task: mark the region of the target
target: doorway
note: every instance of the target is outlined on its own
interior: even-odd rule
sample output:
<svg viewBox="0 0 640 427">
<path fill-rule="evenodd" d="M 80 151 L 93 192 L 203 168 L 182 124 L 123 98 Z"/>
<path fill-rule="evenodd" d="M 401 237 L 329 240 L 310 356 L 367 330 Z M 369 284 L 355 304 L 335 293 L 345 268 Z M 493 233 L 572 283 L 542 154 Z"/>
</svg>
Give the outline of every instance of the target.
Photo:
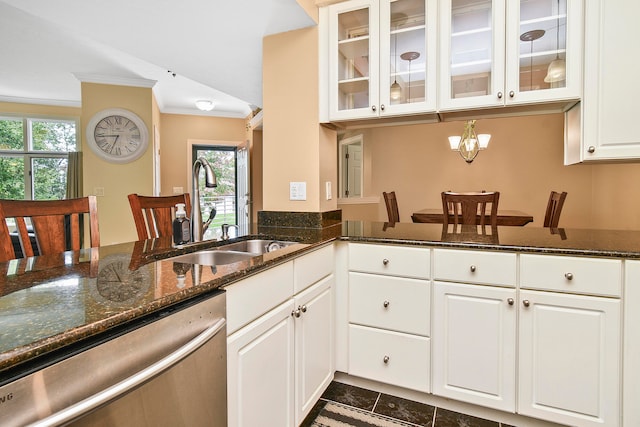
<svg viewBox="0 0 640 427">
<path fill-rule="evenodd" d="M 237 235 L 248 235 L 250 219 L 249 202 L 250 198 L 249 173 L 249 151 L 246 143 L 235 146 L 225 145 L 193 144 L 191 148 L 191 166 L 196 158 L 203 157 L 211 164 L 217 179 L 217 188 L 206 188 L 204 174 L 200 174 L 198 181 L 203 222 L 210 218 L 211 213 L 215 208 L 215 215 L 203 236 L 203 240 L 218 239 L 221 235 L 221 224 L 234 224 L 239 226 Z M 236 236 L 236 230 L 230 229 L 231 236 Z"/>
</svg>

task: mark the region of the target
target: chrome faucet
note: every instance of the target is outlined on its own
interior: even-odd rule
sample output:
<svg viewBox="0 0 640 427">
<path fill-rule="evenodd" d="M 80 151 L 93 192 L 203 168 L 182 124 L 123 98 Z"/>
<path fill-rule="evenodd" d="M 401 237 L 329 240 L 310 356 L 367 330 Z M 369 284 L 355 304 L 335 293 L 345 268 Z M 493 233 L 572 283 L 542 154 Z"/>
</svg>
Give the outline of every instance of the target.
<svg viewBox="0 0 640 427">
<path fill-rule="evenodd" d="M 228 240 L 230 236 L 229 235 L 229 230 L 232 226 L 236 228 L 236 233 L 239 232 L 239 226 L 235 224 L 222 224 L 221 226 L 222 230 L 222 234 L 221 239 L 224 240 Z"/>
<path fill-rule="evenodd" d="M 208 188 L 212 188 L 217 187 L 217 180 L 212 168 L 208 161 L 204 157 L 200 157 L 193 163 L 192 186 L 192 194 L 191 198 L 192 206 L 192 215 L 191 219 L 192 235 L 192 241 L 197 242 L 202 241 L 203 233 L 203 226 L 200 202 L 198 178 L 199 178 L 200 169 L 204 167 L 205 173 L 205 186 Z"/>
</svg>

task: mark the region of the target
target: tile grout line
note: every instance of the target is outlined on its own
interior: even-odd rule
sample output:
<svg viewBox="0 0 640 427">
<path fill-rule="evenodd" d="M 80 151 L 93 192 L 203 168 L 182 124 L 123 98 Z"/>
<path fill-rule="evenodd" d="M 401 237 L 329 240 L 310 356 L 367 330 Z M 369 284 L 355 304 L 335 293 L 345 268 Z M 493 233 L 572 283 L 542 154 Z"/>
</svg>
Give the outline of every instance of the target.
<svg viewBox="0 0 640 427">
<path fill-rule="evenodd" d="M 378 395 L 375 402 L 374 403 L 373 407 L 372 408 L 371 413 L 375 413 L 375 410 L 378 403 L 380 399 L 381 395 L 381 393 L 378 393 Z"/>
</svg>

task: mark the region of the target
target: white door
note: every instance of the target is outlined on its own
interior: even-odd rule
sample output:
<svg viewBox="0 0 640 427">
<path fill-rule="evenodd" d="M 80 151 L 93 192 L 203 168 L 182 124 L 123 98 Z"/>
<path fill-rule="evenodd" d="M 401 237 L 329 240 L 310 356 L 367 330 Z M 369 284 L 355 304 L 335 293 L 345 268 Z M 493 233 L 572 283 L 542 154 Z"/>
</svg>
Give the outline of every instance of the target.
<svg viewBox="0 0 640 427">
<path fill-rule="evenodd" d="M 351 144 L 347 146 L 347 187 L 348 197 L 361 197 L 362 181 L 362 146 L 359 144 Z"/>
<path fill-rule="evenodd" d="M 294 300 L 290 300 L 228 337 L 227 345 L 228 393 L 228 427 L 277 426 L 294 427 L 294 379 L 293 375 L 294 351 L 293 345 L 294 333 L 294 323 L 291 315 Z"/>
<path fill-rule="evenodd" d="M 333 274 L 305 291 L 295 298 L 295 307 L 300 309 L 300 317 L 295 318 L 296 401 L 296 426 L 302 422 L 333 378 L 333 305 L 332 288 L 335 280 Z"/>
<path fill-rule="evenodd" d="M 251 219 L 251 202 L 250 155 L 249 145 L 246 141 L 237 147 L 236 157 L 237 171 L 236 189 L 237 223 L 239 230 L 239 235 L 248 235 L 250 231 Z"/>
<path fill-rule="evenodd" d="M 515 411 L 515 380 L 516 320 L 515 289 L 489 286 L 434 282 L 434 291 L 432 346 L 433 370 L 433 393 L 442 396 L 511 412 Z"/>
<path fill-rule="evenodd" d="M 531 291 L 521 291 L 519 349 L 519 396 L 518 413 L 573 426 L 619 426 L 620 394 L 619 386 L 620 356 L 620 301 L 616 299 Z"/>
</svg>

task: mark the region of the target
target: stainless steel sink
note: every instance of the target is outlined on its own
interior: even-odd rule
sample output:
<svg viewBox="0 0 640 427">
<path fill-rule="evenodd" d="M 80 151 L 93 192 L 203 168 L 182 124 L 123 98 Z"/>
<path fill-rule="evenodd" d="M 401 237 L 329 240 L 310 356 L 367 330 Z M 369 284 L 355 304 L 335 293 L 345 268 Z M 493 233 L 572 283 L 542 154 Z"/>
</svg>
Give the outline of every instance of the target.
<svg viewBox="0 0 640 427">
<path fill-rule="evenodd" d="M 298 243 L 293 241 L 272 240 L 264 239 L 251 239 L 227 244 L 218 247 L 215 249 L 222 251 L 234 251 L 258 255 L 270 252 Z"/>
<path fill-rule="evenodd" d="M 240 252 L 234 251 L 206 250 L 177 256 L 170 258 L 171 261 L 203 265 L 208 265 L 212 266 L 217 265 L 224 265 L 247 260 L 257 256 L 255 253 Z"/>
</svg>

